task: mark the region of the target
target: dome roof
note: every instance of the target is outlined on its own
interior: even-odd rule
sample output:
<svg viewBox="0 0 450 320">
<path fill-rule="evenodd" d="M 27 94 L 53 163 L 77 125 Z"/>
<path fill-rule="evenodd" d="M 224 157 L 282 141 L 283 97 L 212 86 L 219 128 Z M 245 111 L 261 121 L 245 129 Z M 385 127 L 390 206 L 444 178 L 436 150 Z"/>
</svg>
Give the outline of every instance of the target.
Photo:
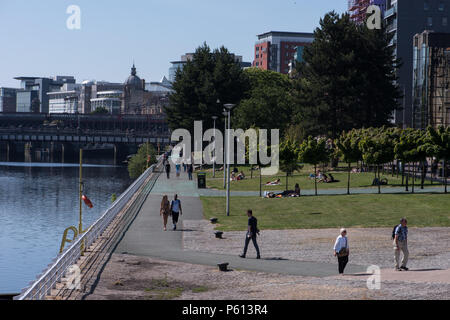
<svg viewBox="0 0 450 320">
<path fill-rule="evenodd" d="M 138 88 L 142 88 L 142 82 L 140 78 L 137 75 L 136 69 L 134 63 L 133 66 L 131 70 L 131 75 L 129 76 L 124 84 L 130 86 L 132 86 Z"/>
</svg>

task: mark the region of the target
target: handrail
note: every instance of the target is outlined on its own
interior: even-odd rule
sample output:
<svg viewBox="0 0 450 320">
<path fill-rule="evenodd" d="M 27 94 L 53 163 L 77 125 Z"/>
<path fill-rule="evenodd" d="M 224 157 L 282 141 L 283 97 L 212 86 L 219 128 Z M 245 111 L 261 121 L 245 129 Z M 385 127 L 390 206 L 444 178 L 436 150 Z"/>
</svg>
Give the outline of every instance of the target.
<svg viewBox="0 0 450 320">
<path fill-rule="evenodd" d="M 56 257 L 44 272 L 33 282 L 28 287 L 23 290 L 19 296 L 14 297 L 14 300 L 42 300 L 51 292 L 66 274 L 69 268 L 77 262 L 81 255 L 82 244 L 85 244 L 84 248 L 89 248 L 107 228 L 118 214 L 125 208 L 131 199 L 141 188 L 145 186 L 145 182 L 151 177 L 151 179 L 149 183 L 157 178 L 156 174 L 152 176 L 154 169 L 159 166 L 162 158 L 160 158 L 157 163 L 148 168 L 138 179 L 136 179 L 128 189 L 120 195 L 118 199 L 108 208 L 100 218 L 89 227 L 87 231 L 76 239 L 72 244 Z"/>
</svg>

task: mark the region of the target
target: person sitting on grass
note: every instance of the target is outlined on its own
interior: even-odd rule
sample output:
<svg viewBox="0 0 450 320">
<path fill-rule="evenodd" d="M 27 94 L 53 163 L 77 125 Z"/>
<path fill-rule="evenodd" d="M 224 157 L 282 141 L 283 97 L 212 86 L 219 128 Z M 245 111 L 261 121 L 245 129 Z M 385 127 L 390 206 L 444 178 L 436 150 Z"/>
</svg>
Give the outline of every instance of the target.
<svg viewBox="0 0 450 320">
<path fill-rule="evenodd" d="M 243 171 L 241 171 L 237 177 L 238 182 L 240 180 L 241 180 L 245 179 L 245 175 Z"/>
<path fill-rule="evenodd" d="M 300 196 L 301 192 L 301 190 L 299 185 L 298 182 L 295 186 L 295 190 L 293 191 L 295 191 L 295 195 Z"/>
<path fill-rule="evenodd" d="M 310 179 L 312 180 L 316 178 L 316 175 L 313 173 L 312 172 L 309 176 L 309 180 Z"/>
<path fill-rule="evenodd" d="M 326 174 L 322 174 L 322 172 L 319 177 L 320 177 L 318 181 L 320 184 L 320 182 L 327 183 L 329 182 L 329 179 L 327 175 Z"/>
<path fill-rule="evenodd" d="M 236 176 L 234 172 L 231 173 L 230 181 L 235 181 L 236 180 Z"/>
<path fill-rule="evenodd" d="M 267 182 L 266 185 L 269 186 L 280 185 L 281 181 L 281 179 L 277 179 L 277 180 L 271 182 Z"/>
</svg>

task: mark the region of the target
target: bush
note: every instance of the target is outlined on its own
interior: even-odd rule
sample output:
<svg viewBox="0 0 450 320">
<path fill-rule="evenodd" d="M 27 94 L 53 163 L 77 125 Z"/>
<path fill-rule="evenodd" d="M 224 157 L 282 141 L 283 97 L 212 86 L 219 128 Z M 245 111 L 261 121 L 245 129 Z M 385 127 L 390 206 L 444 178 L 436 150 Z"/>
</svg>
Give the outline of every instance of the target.
<svg viewBox="0 0 450 320">
<path fill-rule="evenodd" d="M 156 163 L 156 149 L 150 144 L 148 143 L 143 145 L 139 148 L 138 153 L 131 158 L 128 164 L 128 168 L 129 174 L 131 178 L 137 178 L 143 174 L 147 168 L 151 166 L 152 164 Z M 148 163 L 148 155 L 150 155 L 150 160 Z"/>
</svg>

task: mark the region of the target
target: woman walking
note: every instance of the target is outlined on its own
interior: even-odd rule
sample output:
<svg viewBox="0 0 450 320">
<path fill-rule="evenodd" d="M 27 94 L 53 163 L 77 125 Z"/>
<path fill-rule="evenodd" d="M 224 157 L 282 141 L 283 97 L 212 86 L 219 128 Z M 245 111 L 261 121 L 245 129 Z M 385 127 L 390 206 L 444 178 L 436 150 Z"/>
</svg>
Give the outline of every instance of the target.
<svg viewBox="0 0 450 320">
<path fill-rule="evenodd" d="M 348 243 L 347 232 L 345 228 L 340 229 L 340 234 L 337 238 L 334 247 L 334 256 L 337 256 L 338 260 L 338 266 L 339 274 L 342 275 L 344 274 L 344 270 L 348 262 L 349 252 L 349 247 Z"/>
<path fill-rule="evenodd" d="M 167 226 L 168 218 L 171 213 L 171 206 L 167 195 L 164 195 L 161 203 L 160 212 L 160 216 L 164 217 L 163 218 L 164 231 L 167 231 Z"/>
</svg>

